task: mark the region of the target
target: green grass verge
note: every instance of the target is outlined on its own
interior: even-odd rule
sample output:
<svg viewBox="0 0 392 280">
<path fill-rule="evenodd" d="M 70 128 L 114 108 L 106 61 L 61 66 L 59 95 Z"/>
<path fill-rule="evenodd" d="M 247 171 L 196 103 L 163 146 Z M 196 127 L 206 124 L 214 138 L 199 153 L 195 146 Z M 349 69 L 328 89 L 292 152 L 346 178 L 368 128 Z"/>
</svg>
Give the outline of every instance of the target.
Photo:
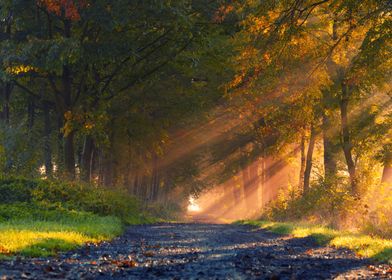
<svg viewBox="0 0 392 280">
<path fill-rule="evenodd" d="M 238 221 L 237 224 L 243 224 L 250 225 L 280 234 L 289 234 L 296 238 L 301 238 L 310 236 L 314 238 L 319 245 L 329 245 L 338 248 L 344 248 L 352 250 L 360 256 L 370 258 L 376 261 L 392 263 L 392 240 L 378 238 L 367 235 L 353 233 L 351 232 L 335 230 L 324 226 L 319 226 L 303 224 L 262 221 L 257 221 L 252 220 L 248 221 Z"/>
<path fill-rule="evenodd" d="M 20 178 L 11 178 L 9 179 L 0 179 L 0 258 L 8 258 L 18 255 L 38 257 L 55 255 L 60 252 L 70 250 L 89 242 L 98 242 L 111 239 L 121 234 L 125 225 L 156 222 L 155 218 L 143 212 L 137 199 L 120 190 L 107 190 L 103 188 L 75 183 L 41 180 L 31 180 Z"/>
<path fill-rule="evenodd" d="M 123 230 L 123 225 L 120 219 L 113 217 L 101 217 L 90 214 L 85 214 L 74 220 L 67 217 L 61 218 L 55 221 L 33 220 L 16 220 L 0 223 L 0 258 L 8 257 L 16 254 L 34 257 L 55 255 L 59 252 L 74 249 L 88 242 L 98 242 L 110 239 L 121 234 Z"/>
</svg>

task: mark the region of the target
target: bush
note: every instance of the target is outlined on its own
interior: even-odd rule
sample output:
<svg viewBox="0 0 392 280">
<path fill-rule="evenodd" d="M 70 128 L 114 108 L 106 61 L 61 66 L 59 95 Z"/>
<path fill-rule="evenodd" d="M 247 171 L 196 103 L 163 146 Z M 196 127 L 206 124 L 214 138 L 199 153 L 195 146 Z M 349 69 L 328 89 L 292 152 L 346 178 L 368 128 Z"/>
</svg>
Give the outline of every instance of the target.
<svg viewBox="0 0 392 280">
<path fill-rule="evenodd" d="M 313 185 L 305 195 L 300 190 L 292 188 L 287 192 L 280 193 L 277 200 L 273 201 L 267 208 L 264 214 L 265 218 L 272 220 L 284 221 L 301 220 L 305 220 L 309 222 L 322 223 L 326 223 L 336 227 L 342 223 L 353 209 L 355 202 L 349 191 L 345 178 L 336 178 L 332 180 L 326 180 L 321 177 Z"/>
<path fill-rule="evenodd" d="M 265 211 L 262 218 L 269 220 L 280 221 L 296 221 L 327 225 L 339 229 L 343 229 L 354 230 L 386 238 L 392 238 L 392 187 L 380 184 L 373 181 L 361 181 L 361 195 L 360 199 L 353 197 L 350 192 L 350 187 L 346 178 L 337 178 L 326 180 L 320 177 L 319 180 L 313 183 L 308 193 L 304 194 L 295 187 L 280 193 L 277 199 L 270 204 Z"/>
<path fill-rule="evenodd" d="M 50 211 L 57 210 L 65 212 L 74 211 L 90 212 L 102 216 L 114 216 L 119 217 L 124 223 L 138 223 L 143 220 L 139 203 L 136 198 L 120 190 L 109 190 L 98 187 L 85 184 L 77 183 L 43 180 L 9 179 L 0 180 L 0 219 L 6 220 L 12 218 L 28 218 L 32 216 L 47 215 L 52 215 Z"/>
<path fill-rule="evenodd" d="M 392 187 L 381 184 L 370 187 L 368 191 L 362 200 L 362 206 L 364 214 L 360 220 L 362 226 L 362 230 L 367 233 L 375 234 L 386 237 L 392 238 Z"/>
<path fill-rule="evenodd" d="M 0 259 L 15 254 L 20 254 L 28 256 L 45 256 L 54 255 L 61 251 L 72 249 L 82 245 L 87 242 L 97 242 L 110 239 L 122 233 L 124 224 L 136 224 L 153 221 L 142 214 L 140 205 L 134 197 L 121 190 L 109 190 L 85 184 L 45 180 L 30 180 L 19 178 L 13 179 L 0 179 Z"/>
</svg>

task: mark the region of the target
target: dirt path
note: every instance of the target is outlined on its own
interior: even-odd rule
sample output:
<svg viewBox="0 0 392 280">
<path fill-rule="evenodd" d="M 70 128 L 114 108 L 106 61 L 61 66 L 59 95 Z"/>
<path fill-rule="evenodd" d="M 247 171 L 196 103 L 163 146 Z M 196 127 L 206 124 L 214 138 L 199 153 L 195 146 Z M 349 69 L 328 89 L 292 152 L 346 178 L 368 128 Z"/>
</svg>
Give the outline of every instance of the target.
<svg viewBox="0 0 392 280">
<path fill-rule="evenodd" d="M 49 278 L 62 279 L 336 279 L 371 279 L 392 278 L 392 274 L 387 272 L 389 268 L 385 265 L 379 266 L 370 266 L 367 260 L 360 259 L 348 251 L 316 246 L 311 238 L 295 239 L 270 233 L 247 226 L 202 224 L 161 224 L 145 226 L 133 226 L 128 228 L 125 234 L 109 243 L 85 246 L 79 250 L 60 255 L 56 258 L 19 259 L 12 261 L 0 261 L 0 279 L 45 279 Z"/>
</svg>

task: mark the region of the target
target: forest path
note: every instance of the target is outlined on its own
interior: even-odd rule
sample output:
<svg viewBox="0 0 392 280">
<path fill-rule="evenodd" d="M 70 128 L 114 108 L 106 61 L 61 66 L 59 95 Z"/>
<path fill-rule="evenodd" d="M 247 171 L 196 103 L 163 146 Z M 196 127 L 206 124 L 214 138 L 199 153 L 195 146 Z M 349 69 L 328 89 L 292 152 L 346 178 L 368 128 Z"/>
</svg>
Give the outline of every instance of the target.
<svg viewBox="0 0 392 280">
<path fill-rule="evenodd" d="M 12 261 L 0 261 L 0 279 L 161 279 L 371 279 L 392 278 L 391 274 L 382 274 L 386 266 L 369 266 L 369 261 L 357 257 L 350 251 L 317 246 L 311 238 L 294 239 L 289 236 L 278 235 L 243 225 L 205 224 L 189 223 L 187 224 L 164 224 L 133 226 L 129 227 L 124 235 L 109 242 L 104 242 L 98 245 L 90 244 L 78 250 L 60 255 L 54 258 L 21 259 Z"/>
</svg>

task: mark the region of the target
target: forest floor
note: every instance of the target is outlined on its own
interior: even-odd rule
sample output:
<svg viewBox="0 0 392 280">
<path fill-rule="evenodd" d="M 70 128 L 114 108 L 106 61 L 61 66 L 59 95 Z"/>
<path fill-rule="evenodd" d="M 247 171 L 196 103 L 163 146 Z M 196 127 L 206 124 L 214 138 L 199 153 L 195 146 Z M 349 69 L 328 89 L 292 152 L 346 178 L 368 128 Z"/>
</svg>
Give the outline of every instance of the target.
<svg viewBox="0 0 392 280">
<path fill-rule="evenodd" d="M 281 235 L 246 225 L 210 224 L 191 223 L 177 224 L 167 224 L 143 225 L 130 226 L 123 235 L 111 241 L 98 244 L 89 244 L 79 249 L 47 258 L 32 258 L 16 257 L 11 260 L 0 260 L 0 279 L 166 279 L 392 279 L 392 268 L 386 264 L 374 265 L 367 259 L 360 258 L 348 250 L 319 246 L 311 237 L 295 238 L 289 235 Z"/>
</svg>

